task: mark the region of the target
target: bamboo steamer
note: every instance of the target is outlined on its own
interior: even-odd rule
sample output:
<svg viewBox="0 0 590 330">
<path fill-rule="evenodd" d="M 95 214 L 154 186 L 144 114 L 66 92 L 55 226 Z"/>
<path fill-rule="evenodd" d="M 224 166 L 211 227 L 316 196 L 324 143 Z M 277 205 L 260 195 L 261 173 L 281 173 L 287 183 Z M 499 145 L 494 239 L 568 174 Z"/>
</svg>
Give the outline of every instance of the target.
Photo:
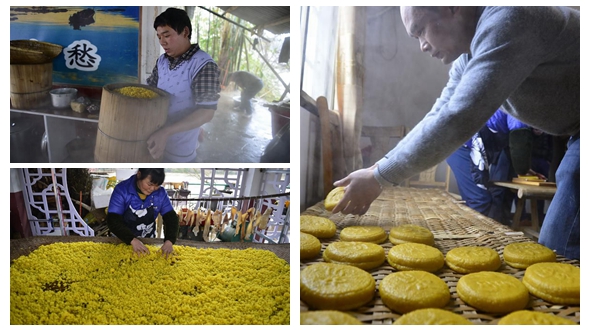
<svg viewBox="0 0 590 330">
<path fill-rule="evenodd" d="M 12 107 L 16 109 L 31 109 L 49 105 L 50 103 L 50 96 L 49 92 L 52 87 L 52 80 L 53 62 L 36 64 L 10 64 L 10 98 Z"/>
<path fill-rule="evenodd" d="M 100 112 L 95 150 L 94 154 L 95 162 L 102 162 L 113 163 L 120 162 L 145 163 L 158 162 L 162 159 L 154 159 L 150 154 L 147 148 L 147 138 L 165 124 L 168 112 L 170 94 L 158 88 L 140 84 L 118 83 L 104 85 L 102 93 Z M 115 91 L 123 87 L 142 87 L 153 91 L 159 95 L 154 99 L 137 98 L 123 95 Z"/>
</svg>

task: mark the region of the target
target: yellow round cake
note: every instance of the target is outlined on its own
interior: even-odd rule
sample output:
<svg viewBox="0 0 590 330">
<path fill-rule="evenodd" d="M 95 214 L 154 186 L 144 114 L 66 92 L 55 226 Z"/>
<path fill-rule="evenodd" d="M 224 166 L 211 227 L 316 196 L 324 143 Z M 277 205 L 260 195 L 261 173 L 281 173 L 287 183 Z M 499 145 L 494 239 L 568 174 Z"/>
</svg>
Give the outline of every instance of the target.
<svg viewBox="0 0 590 330">
<path fill-rule="evenodd" d="M 320 253 L 321 249 L 321 244 L 318 238 L 312 235 L 300 231 L 300 260 L 306 259 L 310 259 L 316 257 Z"/>
<path fill-rule="evenodd" d="M 498 325 L 577 325 L 577 323 L 571 320 L 548 313 L 535 311 L 524 310 L 520 310 L 511 313 L 503 317 L 498 321 Z"/>
<path fill-rule="evenodd" d="M 365 270 L 369 270 L 381 266 L 385 260 L 385 253 L 383 247 L 374 243 L 362 242 L 340 242 L 334 242 L 328 245 L 323 254 L 324 261 L 332 263 L 344 264 L 358 267 Z"/>
<path fill-rule="evenodd" d="M 305 215 L 300 215 L 300 231 L 314 236 L 318 238 L 330 238 L 334 236 L 336 232 L 336 225 L 330 219 L 322 217 L 317 216 Z"/>
<path fill-rule="evenodd" d="M 460 315 L 444 309 L 436 308 L 423 308 L 425 309 L 420 309 L 404 314 L 393 323 L 395 325 L 474 325 L 469 320 Z"/>
<path fill-rule="evenodd" d="M 437 276 L 425 271 L 402 271 L 393 273 L 388 275 L 380 282 L 379 291 L 383 303 L 393 311 L 404 314 L 418 309 L 427 308 L 441 308 L 447 305 L 450 299 L 450 292 L 446 283 Z"/>
<path fill-rule="evenodd" d="M 370 273 L 357 267 L 347 265 L 328 263 L 317 263 L 308 266 L 301 271 L 300 276 L 300 298 L 313 309 L 328 310 L 350 310 L 363 306 L 373 299 L 375 292 L 375 281 Z"/>
<path fill-rule="evenodd" d="M 506 245 L 503 252 L 504 261 L 509 265 L 515 268 L 524 269 L 533 264 L 543 262 L 556 262 L 556 255 L 554 251 L 540 244 L 532 242 L 518 242 Z"/>
<path fill-rule="evenodd" d="M 390 230 L 389 237 L 390 242 L 395 245 L 411 242 L 424 244 L 432 246 L 434 245 L 434 236 L 432 232 L 428 229 L 424 227 L 416 225 L 410 224 L 407 224 L 395 227 Z"/>
<path fill-rule="evenodd" d="M 508 313 L 525 308 L 529 301 L 529 292 L 522 282 L 513 276 L 502 273 L 489 271 L 483 271 L 465 275 L 460 278 L 457 284 L 456 290 L 460 299 L 467 304 L 481 311 L 492 313 Z"/>
<path fill-rule="evenodd" d="M 339 203 L 343 196 L 345 191 L 344 192 L 344 187 L 336 187 L 330 191 L 326 197 L 324 201 L 324 206 L 327 211 L 332 211 L 335 206 Z"/>
<path fill-rule="evenodd" d="M 501 260 L 499 254 L 493 249 L 486 247 L 471 246 L 467 247 L 459 247 L 451 249 L 446 255 L 446 264 L 453 270 L 459 273 L 465 274 L 483 271 L 495 271 L 499 269 L 501 265 Z"/>
<path fill-rule="evenodd" d="M 548 263 L 537 263 L 530 266 L 526 269 L 522 282 L 530 292 L 532 294 L 542 299 L 555 304 L 574 305 L 580 304 L 580 268 L 569 264 L 553 262 Z"/>
<path fill-rule="evenodd" d="M 403 244 L 393 246 L 389 251 L 387 256 L 387 260 L 390 265 L 400 271 L 407 270 L 421 270 L 434 273 L 442 268 L 445 262 L 442 252 L 434 247 L 419 243 L 405 243 Z"/>
<path fill-rule="evenodd" d="M 351 315 L 344 312 L 339 311 L 335 310 L 327 310 L 323 311 L 309 311 L 300 313 L 300 325 L 362 325 L 363 323 Z"/>
<path fill-rule="evenodd" d="M 381 244 L 387 240 L 387 234 L 383 228 L 376 226 L 352 226 L 344 228 L 341 232 L 339 237 L 341 241 L 362 242 L 368 242 L 377 244 Z"/>
</svg>

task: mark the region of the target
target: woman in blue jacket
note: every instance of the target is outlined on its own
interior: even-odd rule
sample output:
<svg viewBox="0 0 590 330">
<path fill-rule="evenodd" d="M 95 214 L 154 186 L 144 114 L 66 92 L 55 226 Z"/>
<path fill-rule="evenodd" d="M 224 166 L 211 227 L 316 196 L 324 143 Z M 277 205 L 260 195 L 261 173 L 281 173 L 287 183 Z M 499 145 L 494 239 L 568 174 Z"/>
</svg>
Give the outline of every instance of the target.
<svg viewBox="0 0 590 330">
<path fill-rule="evenodd" d="M 109 202 L 108 212 L 106 220 L 110 231 L 125 243 L 132 245 L 133 251 L 139 255 L 149 254 L 149 250 L 137 237 L 155 238 L 156 225 L 155 221 L 158 214 L 162 215 L 164 230 L 164 243 L 160 251 L 167 257 L 173 253 L 173 245 L 176 241 L 179 227 L 178 217 L 172 206 L 166 191 L 161 185 L 164 181 L 165 176 L 164 169 L 138 169 L 137 174 L 117 184 L 114 189 Z"/>
</svg>

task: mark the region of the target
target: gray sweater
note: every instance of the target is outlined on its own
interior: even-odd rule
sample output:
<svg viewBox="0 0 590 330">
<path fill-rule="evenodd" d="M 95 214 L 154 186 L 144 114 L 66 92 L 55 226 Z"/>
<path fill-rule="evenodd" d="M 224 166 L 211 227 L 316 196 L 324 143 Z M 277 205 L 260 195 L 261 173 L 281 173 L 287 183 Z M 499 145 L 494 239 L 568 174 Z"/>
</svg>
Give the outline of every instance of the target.
<svg viewBox="0 0 590 330">
<path fill-rule="evenodd" d="M 463 54 L 451 65 L 449 81 L 430 111 L 408 134 L 398 145 L 380 160 L 374 171 L 375 178 L 383 185 L 399 184 L 404 180 L 441 162 L 479 130 L 500 106 L 509 114 L 526 124 L 554 135 L 574 135 L 580 132 L 580 12 L 567 7 L 478 7 L 476 31 L 470 46 L 471 54 Z"/>
</svg>

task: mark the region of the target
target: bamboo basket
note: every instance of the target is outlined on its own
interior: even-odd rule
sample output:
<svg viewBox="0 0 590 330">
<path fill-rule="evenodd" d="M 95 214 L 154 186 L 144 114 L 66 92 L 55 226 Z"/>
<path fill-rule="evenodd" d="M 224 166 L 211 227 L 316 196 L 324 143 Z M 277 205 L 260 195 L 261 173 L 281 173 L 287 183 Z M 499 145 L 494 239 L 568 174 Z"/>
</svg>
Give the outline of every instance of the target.
<svg viewBox="0 0 590 330">
<path fill-rule="evenodd" d="M 63 46 L 51 43 L 32 40 L 10 40 L 10 64 L 41 64 L 50 62 L 62 52 Z"/>
<path fill-rule="evenodd" d="M 31 109 L 44 106 L 49 105 L 50 101 L 50 97 L 49 92 L 52 87 L 52 78 L 53 66 L 52 62 L 38 64 L 10 64 L 10 98 L 12 107 L 18 109 Z"/>
<path fill-rule="evenodd" d="M 150 154 L 147 148 L 147 138 L 165 124 L 168 112 L 170 94 L 160 89 L 146 85 L 122 83 L 104 85 L 101 100 L 101 107 L 94 157 L 96 162 L 107 162 L 111 163 L 122 162 L 131 162 L 146 163 L 159 162 L 161 159 L 154 159 Z M 142 87 L 153 91 L 159 95 L 155 98 L 151 99 L 128 97 L 115 91 L 123 87 Z"/>
</svg>

